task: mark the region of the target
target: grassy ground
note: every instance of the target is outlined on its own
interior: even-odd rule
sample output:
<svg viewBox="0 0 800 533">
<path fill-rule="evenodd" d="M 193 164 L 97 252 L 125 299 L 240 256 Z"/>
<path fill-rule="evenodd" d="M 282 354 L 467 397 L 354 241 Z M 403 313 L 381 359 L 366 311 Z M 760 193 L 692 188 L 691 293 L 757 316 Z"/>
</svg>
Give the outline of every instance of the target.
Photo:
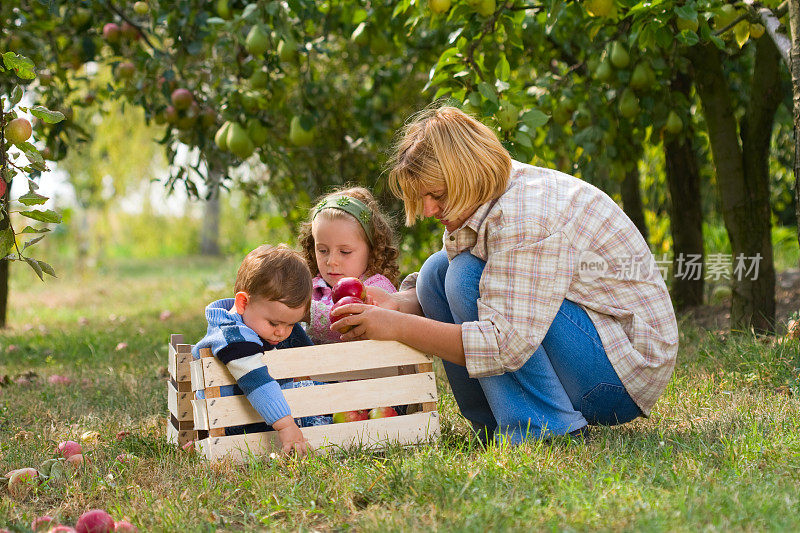
<svg viewBox="0 0 800 533">
<path fill-rule="evenodd" d="M 93 462 L 78 476 L 42 487 L 19 501 L 0 488 L 0 527 L 26 532 L 33 517 L 49 513 L 72 525 L 83 511 L 97 506 L 138 525 L 142 531 L 283 530 L 440 530 L 474 531 L 519 529 L 695 531 L 795 529 L 800 501 L 800 421 L 798 344 L 780 344 L 767 340 L 713 336 L 682 322 L 682 346 L 674 379 L 650 418 L 618 428 L 597 428 L 585 444 L 563 441 L 481 449 L 471 440 L 444 382 L 440 380 L 443 437 L 437 444 L 376 454 L 357 452 L 298 460 L 261 460 L 248 465 L 214 464 L 171 448 L 164 439 L 166 342 L 170 333 L 181 332 L 196 340 L 205 330 L 201 309 L 207 301 L 227 294 L 237 265 L 232 262 L 172 260 L 154 264 L 124 262 L 88 275 L 65 271 L 59 279 L 25 286 L 32 276 L 18 272 L 11 294 L 11 328 L 0 333 L 0 374 L 10 377 L 0 389 L 0 472 L 39 464 L 52 456 L 55 444 L 93 429 L 101 434 L 98 443 L 85 445 Z M 113 459 L 124 451 L 140 457 L 138 463 L 120 466 Z M 49 385 L 46 378 L 55 374 L 70 376 L 75 385 Z M 19 385 L 13 380 L 28 371 L 31 385 Z M 133 433 L 119 442 L 113 436 L 122 429 Z"/>
</svg>

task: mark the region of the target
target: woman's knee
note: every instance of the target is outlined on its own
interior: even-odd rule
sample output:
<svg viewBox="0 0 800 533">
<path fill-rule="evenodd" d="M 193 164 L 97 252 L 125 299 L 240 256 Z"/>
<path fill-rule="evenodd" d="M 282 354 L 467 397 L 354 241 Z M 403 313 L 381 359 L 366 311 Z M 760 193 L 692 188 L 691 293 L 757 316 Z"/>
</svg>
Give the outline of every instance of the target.
<svg viewBox="0 0 800 533">
<path fill-rule="evenodd" d="M 440 251 L 433 254 L 425 261 L 420 270 L 416 286 L 417 297 L 426 316 L 430 317 L 431 313 L 439 314 L 435 310 L 447 305 L 445 293 L 445 279 L 449 264 L 447 256 L 444 251 Z"/>
<path fill-rule="evenodd" d="M 445 283 L 445 292 L 449 306 L 457 322 L 464 322 L 477 320 L 477 301 L 480 297 L 479 285 L 485 262 L 469 253 L 465 252 L 454 257 L 446 274 Z"/>
</svg>

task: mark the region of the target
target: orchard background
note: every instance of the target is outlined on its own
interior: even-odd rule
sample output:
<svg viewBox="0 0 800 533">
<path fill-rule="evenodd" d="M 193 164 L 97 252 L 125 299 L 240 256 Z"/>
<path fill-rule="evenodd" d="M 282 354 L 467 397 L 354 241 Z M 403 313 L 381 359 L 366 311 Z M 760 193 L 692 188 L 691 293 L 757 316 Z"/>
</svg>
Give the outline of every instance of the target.
<svg viewBox="0 0 800 533">
<path fill-rule="evenodd" d="M 562 170 L 597 185 L 621 204 L 659 258 L 670 263 L 668 283 L 684 329 L 679 375 L 661 413 L 631 430 L 602 432 L 620 461 L 657 494 L 657 482 L 634 457 L 663 445 L 666 430 L 687 459 L 704 457 L 693 466 L 742 473 L 738 446 L 780 447 L 790 457 L 798 455 L 797 440 L 780 428 L 770 444 L 760 418 L 737 411 L 744 406 L 766 412 L 786 402 L 783 424 L 797 414 L 798 355 L 781 342 L 800 295 L 798 203 L 800 100 L 800 1 L 515 0 L 339 1 L 142 0 L 137 2 L 13 0 L 0 2 L 0 95 L 2 99 L 0 273 L 0 378 L 0 467 L 14 469 L 23 456 L 44 460 L 55 441 L 90 425 L 109 434 L 120 427 L 134 427 L 142 434 L 126 448 L 149 458 L 128 481 L 154 475 L 175 460 L 188 479 L 213 480 L 205 468 L 164 448 L 154 421 L 165 412 L 159 370 L 168 333 L 202 334 L 201 306 L 228 291 L 232 265 L 260 242 L 291 242 L 315 198 L 335 186 L 347 183 L 369 186 L 400 223 L 402 205 L 388 193 L 382 176 L 395 134 L 413 113 L 435 102 L 457 105 L 492 127 L 516 159 Z M 317 503 L 324 519 L 318 523 L 288 485 L 275 488 L 280 527 L 339 527 L 356 516 L 362 525 L 470 527 L 453 516 L 420 510 L 424 502 L 400 490 L 440 483 L 442 501 L 454 496 L 478 499 L 496 485 L 469 481 L 494 463 L 553 464 L 581 476 L 603 443 L 588 444 L 588 451 L 533 446 L 525 452 L 473 450 L 443 384 L 444 412 L 452 415 L 443 448 L 386 456 L 376 470 L 353 468 L 378 484 L 356 490 L 345 483 Z M 656 497 L 634 500 L 623 488 L 621 523 L 589 513 L 576 486 L 556 483 L 544 491 L 567 499 L 543 499 L 538 523 L 521 510 L 507 524 L 625 527 L 641 512 L 663 526 L 709 525 L 705 517 L 680 510 L 677 487 L 713 483 L 691 469 L 673 476 L 667 513 L 656 510 Z M 90 500 L 108 505 L 108 492 L 86 476 L 22 504 L 0 495 L 0 521 L 14 525 L 55 507 L 73 519 Z M 441 229 L 430 221 L 400 230 L 402 272 L 411 273 L 440 245 Z M 773 459 L 763 478 L 744 494 L 743 520 L 769 525 L 771 507 L 758 500 L 757 491 L 797 478 L 790 459 Z M 131 495 L 119 509 L 154 529 L 168 529 L 177 511 L 166 508 L 145 520 L 150 495 Z M 67 411 L 56 414 L 43 405 L 60 396 L 43 382 L 55 374 L 91 380 L 84 390 L 61 397 Z M 684 427 L 701 410 L 724 401 L 733 383 L 743 393 L 707 425 Z M 760 258 L 758 277 L 719 276 L 710 266 L 733 272 L 735 257 Z M 215 505 L 249 527 L 264 522 L 259 510 L 239 516 L 222 491 Z M 317 483 L 342 465 L 286 466 Z M 454 470 L 445 457 L 455 449 L 481 464 L 468 473 Z M 419 522 L 384 512 L 394 500 L 421 512 Z M 694 279 L 680 275 L 687 256 L 699 257 L 705 269 Z M 680 395 L 710 378 L 706 396 L 683 405 Z M 442 469 L 444 477 L 402 466 L 424 458 Z M 588 475 L 596 488 L 620 473 L 610 466 Z M 122 387 L 124 402 L 108 404 L 93 396 Z M 233 471 L 229 482 L 240 489 L 242 479 L 267 473 Z M 32 440 L 14 440 L 26 421 L 37 430 Z M 127 376 L 138 376 L 149 397 L 141 401 Z M 706 458 L 704 437 L 723 447 Z M 476 516 L 494 516 L 492 503 L 476 508 Z M 35 393 L 16 383 L 21 376 L 42 389 Z M 580 510 L 569 516 L 559 514 L 559 503 Z M 163 498 L 181 495 L 184 489 L 166 487 Z M 633 439 L 631 454 L 616 438 Z M 340 497 L 348 501 L 342 514 L 334 509 Z M 516 498 L 501 490 L 495 503 Z M 715 524 L 737 525 L 735 514 Z M 107 475 L 100 458 L 93 474 Z"/>
</svg>

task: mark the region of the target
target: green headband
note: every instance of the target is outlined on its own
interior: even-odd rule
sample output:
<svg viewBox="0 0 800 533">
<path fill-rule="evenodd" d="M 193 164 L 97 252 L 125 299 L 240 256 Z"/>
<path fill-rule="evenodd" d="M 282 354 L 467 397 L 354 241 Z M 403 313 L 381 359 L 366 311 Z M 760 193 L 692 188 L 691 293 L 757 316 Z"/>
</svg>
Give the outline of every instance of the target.
<svg viewBox="0 0 800 533">
<path fill-rule="evenodd" d="M 368 206 L 361 201 L 355 198 L 347 196 L 333 196 L 317 204 L 314 209 L 314 213 L 312 220 L 324 209 L 337 209 L 345 212 L 353 216 L 360 223 L 366 234 L 371 245 L 373 244 L 372 219 L 371 211 Z"/>
</svg>

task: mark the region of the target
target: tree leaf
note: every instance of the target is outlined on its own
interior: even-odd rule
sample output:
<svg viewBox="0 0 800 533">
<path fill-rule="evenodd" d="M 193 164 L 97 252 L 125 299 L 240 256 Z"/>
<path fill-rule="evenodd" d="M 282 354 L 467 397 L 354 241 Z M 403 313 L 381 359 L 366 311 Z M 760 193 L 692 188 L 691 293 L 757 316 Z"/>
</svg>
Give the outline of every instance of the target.
<svg viewBox="0 0 800 533">
<path fill-rule="evenodd" d="M 23 251 L 30 246 L 34 245 L 45 237 L 45 235 L 41 235 L 37 237 L 36 237 L 25 242 L 23 245 L 22 251 Z"/>
<path fill-rule="evenodd" d="M 28 234 L 45 233 L 50 231 L 50 229 L 48 228 L 34 228 L 30 226 L 26 226 L 23 230 L 18 233 L 23 234 Z"/>
<path fill-rule="evenodd" d="M 4 65 L 9 69 L 14 70 L 18 77 L 22 79 L 35 79 L 35 66 L 32 60 L 24 56 L 20 56 L 13 52 L 7 52 L 2 54 Z"/>
<path fill-rule="evenodd" d="M 489 84 L 485 82 L 482 82 L 478 85 L 478 89 L 481 94 L 486 100 L 490 101 L 495 104 L 498 104 L 497 96 L 495 92 Z"/>
<path fill-rule="evenodd" d="M 39 118 L 43 121 L 50 124 L 55 124 L 60 122 L 64 120 L 65 116 L 59 111 L 52 111 L 41 105 L 38 105 L 31 108 L 31 114 Z"/>
<path fill-rule="evenodd" d="M 547 123 L 550 117 L 541 111 L 537 109 L 532 109 L 525 112 L 521 117 L 521 121 L 526 125 L 532 130 L 534 130 L 542 126 Z"/>
<path fill-rule="evenodd" d="M 0 257 L 5 258 L 14 246 L 15 242 L 15 236 L 11 228 L 4 228 L 0 233 Z"/>
<path fill-rule="evenodd" d="M 31 258 L 25 257 L 24 259 L 31 267 L 35 272 L 39 278 L 43 281 L 43 271 L 37 260 Z"/>
<path fill-rule="evenodd" d="M 19 214 L 28 218 L 39 221 L 49 223 L 61 223 L 61 215 L 51 210 L 32 210 L 30 211 L 23 211 L 19 212 Z"/>
<path fill-rule="evenodd" d="M 34 192 L 30 191 L 24 195 L 20 196 L 17 200 L 25 206 L 38 205 L 44 204 L 49 198 Z"/>
<path fill-rule="evenodd" d="M 22 98 L 23 92 L 20 86 L 16 85 L 12 91 L 9 102 L 11 107 L 15 106 Z"/>
<path fill-rule="evenodd" d="M 57 277 L 54 269 L 51 265 L 47 263 L 42 261 L 38 261 L 39 266 L 40 266 L 44 273 L 45 273 L 53 277 Z"/>
</svg>

